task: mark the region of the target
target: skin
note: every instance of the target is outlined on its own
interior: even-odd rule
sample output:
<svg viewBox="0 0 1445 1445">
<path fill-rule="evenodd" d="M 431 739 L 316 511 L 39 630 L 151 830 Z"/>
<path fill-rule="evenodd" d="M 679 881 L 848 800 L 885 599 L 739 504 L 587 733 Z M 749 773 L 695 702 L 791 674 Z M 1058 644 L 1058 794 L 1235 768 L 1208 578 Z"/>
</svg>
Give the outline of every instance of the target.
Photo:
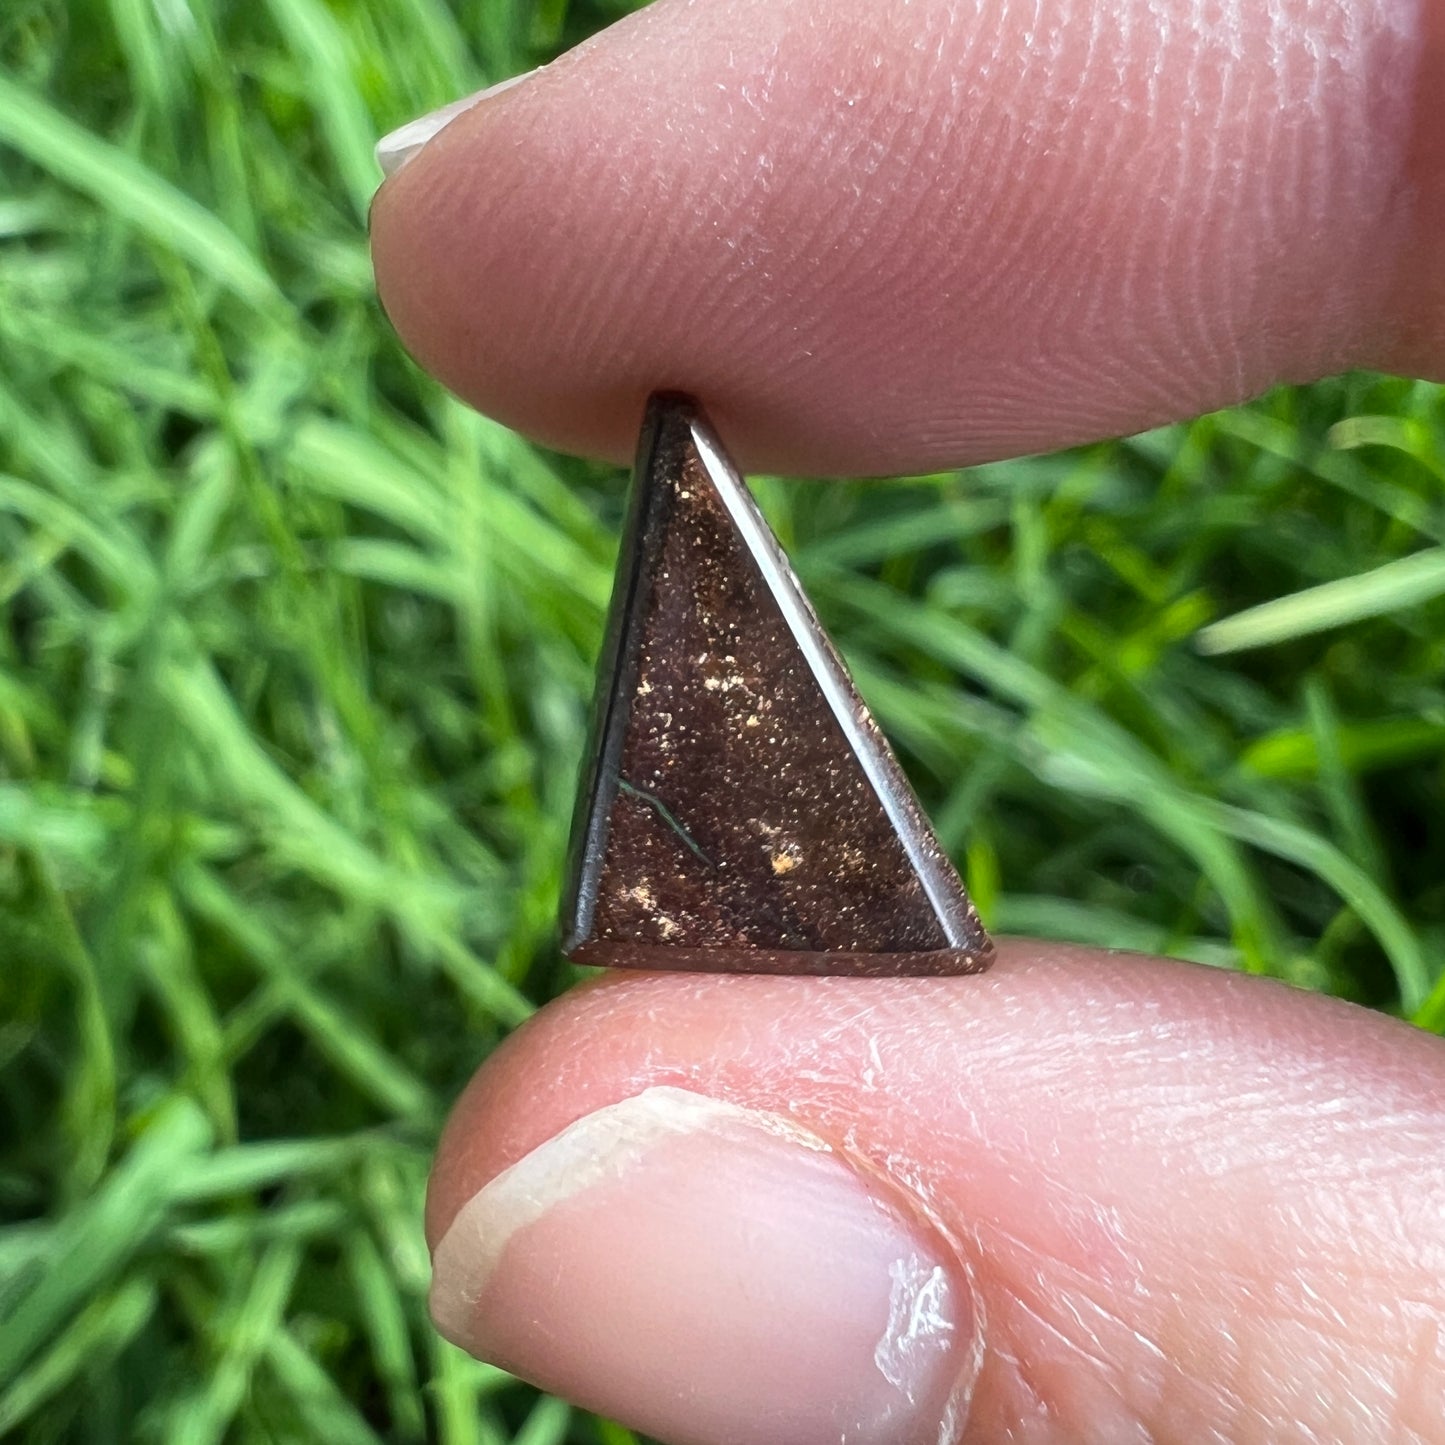
<svg viewBox="0 0 1445 1445">
<path fill-rule="evenodd" d="M 1128 432 L 1360 364 L 1441 374 L 1445 316 L 1442 234 L 1441 0 L 1230 0 L 1212 8 L 1181 0 L 1075 0 L 1043 8 L 1013 0 L 662 0 L 449 126 L 381 190 L 374 213 L 373 248 L 385 307 L 422 364 L 487 413 L 559 447 L 627 460 L 645 393 L 666 386 L 701 395 L 730 446 L 748 468 L 824 474 L 918 471 Z"/>
<path fill-rule="evenodd" d="M 790 1117 L 900 1186 L 958 1243 L 989 1321 L 983 1373 L 975 1390 L 967 1440 L 1353 1441 L 1441 1439 L 1445 1373 L 1445 1230 L 1442 1226 L 1445 1053 L 1438 1040 L 1378 1015 L 1256 979 L 1176 963 L 1009 940 L 982 979 L 878 981 L 636 975 L 573 991 L 513 1037 L 464 1092 L 441 1142 L 427 1212 L 433 1243 L 478 1186 L 581 1115 L 661 1083 Z M 602 1221 L 582 1248 L 604 1255 L 616 1233 Z M 523 1297 L 490 1302 L 502 1314 L 526 1309 Z"/>
<path fill-rule="evenodd" d="M 631 449 L 644 394 L 661 386 L 697 391 L 745 465 L 817 474 L 923 470 L 1127 432 L 1359 364 L 1445 376 L 1445 0 L 1291 0 L 1219 6 L 1201 23 L 1186 0 L 1074 0 L 1053 9 L 1002 0 L 664 0 L 452 124 L 383 186 L 373 214 L 375 262 L 386 309 L 418 359 L 473 404 L 550 444 L 621 460 Z M 1445 1440 L 1445 1044 L 1354 1007 L 1191 966 L 1015 941 L 984 979 L 877 981 L 621 975 L 555 1003 L 489 1060 L 458 1105 L 439 1150 L 427 1216 L 433 1244 L 480 1186 L 586 1111 L 664 1083 L 794 1117 L 914 1198 L 968 1262 L 989 1324 L 966 1440 Z M 565 1348 L 566 1319 L 536 1325 Z"/>
</svg>

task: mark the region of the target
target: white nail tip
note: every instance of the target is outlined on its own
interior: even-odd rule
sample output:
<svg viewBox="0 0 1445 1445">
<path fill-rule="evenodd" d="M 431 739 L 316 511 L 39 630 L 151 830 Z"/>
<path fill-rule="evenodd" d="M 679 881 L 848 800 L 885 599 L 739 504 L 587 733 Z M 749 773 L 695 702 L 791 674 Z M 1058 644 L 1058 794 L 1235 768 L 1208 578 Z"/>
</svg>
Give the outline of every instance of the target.
<svg viewBox="0 0 1445 1445">
<path fill-rule="evenodd" d="M 385 177 L 391 176 L 455 119 L 484 101 L 492 98 L 518 85 L 536 72 L 530 71 L 505 80 L 474 94 L 443 106 L 400 127 L 382 138 L 375 147 L 375 158 Z"/>
<path fill-rule="evenodd" d="M 440 1332 L 453 1341 L 463 1338 L 477 1303 L 513 1235 L 563 1202 L 603 1182 L 629 1174 L 653 1149 L 669 1139 L 704 1132 L 746 1138 L 764 1132 L 817 1152 L 831 1152 L 830 1146 L 807 1131 L 779 1117 L 674 1087 L 660 1086 L 585 1115 L 502 1172 L 462 1206 L 434 1252 L 430 1310 Z"/>
</svg>

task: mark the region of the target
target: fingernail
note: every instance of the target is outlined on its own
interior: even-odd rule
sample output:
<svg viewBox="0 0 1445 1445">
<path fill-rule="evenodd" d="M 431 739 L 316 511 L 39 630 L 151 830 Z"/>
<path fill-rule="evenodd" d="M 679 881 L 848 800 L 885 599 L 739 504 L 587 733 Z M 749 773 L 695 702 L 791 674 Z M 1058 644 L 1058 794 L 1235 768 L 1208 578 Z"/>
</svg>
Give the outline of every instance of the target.
<svg viewBox="0 0 1445 1445">
<path fill-rule="evenodd" d="M 438 1327 L 452 1342 L 544 1388 L 676 1445 L 939 1445 L 960 1430 L 982 1352 L 971 1288 L 939 1237 L 821 1141 L 786 1120 L 672 1088 L 655 1088 L 582 1118 L 498 1176 L 462 1207 L 434 1253 L 431 1310 Z"/>
<path fill-rule="evenodd" d="M 398 128 L 382 138 L 375 147 L 375 158 L 384 175 L 388 177 L 396 172 L 442 130 L 460 115 L 484 101 L 516 86 L 534 74 L 535 70 L 512 77 L 466 97 L 443 106 Z"/>
</svg>

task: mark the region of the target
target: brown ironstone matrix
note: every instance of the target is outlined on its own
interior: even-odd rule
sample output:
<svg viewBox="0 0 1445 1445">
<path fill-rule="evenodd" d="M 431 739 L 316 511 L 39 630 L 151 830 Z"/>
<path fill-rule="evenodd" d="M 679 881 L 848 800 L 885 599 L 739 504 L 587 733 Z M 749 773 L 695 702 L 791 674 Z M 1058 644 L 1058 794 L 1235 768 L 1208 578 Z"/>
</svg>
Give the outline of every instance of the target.
<svg viewBox="0 0 1445 1445">
<path fill-rule="evenodd" d="M 981 971 L 991 962 L 992 945 L 899 767 L 740 476 L 698 406 L 685 396 L 658 395 L 647 407 L 599 675 L 592 736 L 575 817 L 563 930 L 566 956 L 581 963 L 658 969 L 856 975 L 951 974 Z"/>
</svg>

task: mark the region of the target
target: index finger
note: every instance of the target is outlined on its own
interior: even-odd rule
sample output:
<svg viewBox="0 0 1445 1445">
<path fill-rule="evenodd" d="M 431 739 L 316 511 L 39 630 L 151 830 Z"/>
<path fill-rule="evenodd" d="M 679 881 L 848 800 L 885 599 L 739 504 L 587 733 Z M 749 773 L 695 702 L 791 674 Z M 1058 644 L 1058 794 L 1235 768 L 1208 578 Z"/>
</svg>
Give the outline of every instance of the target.
<svg viewBox="0 0 1445 1445">
<path fill-rule="evenodd" d="M 420 362 L 479 408 L 551 445 L 620 459 L 629 454 L 645 394 L 666 387 L 699 394 L 747 467 L 809 473 L 919 471 L 1127 433 L 1355 365 L 1427 371 L 1445 360 L 1445 123 L 1431 97 L 1445 73 L 1443 0 L 1303 0 L 1201 7 L 1186 0 L 1082 0 L 1056 7 L 862 0 L 661 0 L 556 63 L 459 115 L 382 187 L 374 213 L 374 253 L 383 300 Z"/>
</svg>

